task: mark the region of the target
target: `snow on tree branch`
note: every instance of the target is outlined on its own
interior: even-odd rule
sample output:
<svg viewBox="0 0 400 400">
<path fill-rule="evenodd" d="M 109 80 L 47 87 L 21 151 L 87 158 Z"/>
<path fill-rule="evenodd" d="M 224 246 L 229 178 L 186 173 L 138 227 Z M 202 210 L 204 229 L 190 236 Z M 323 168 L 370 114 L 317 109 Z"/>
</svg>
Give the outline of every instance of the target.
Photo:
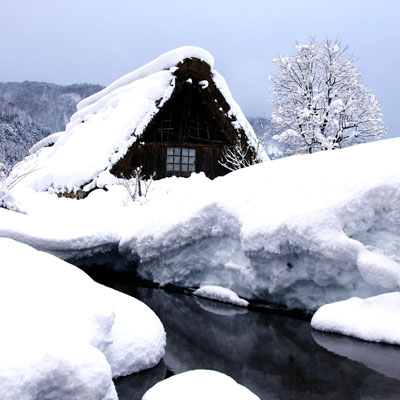
<svg viewBox="0 0 400 400">
<path fill-rule="evenodd" d="M 296 44 L 296 53 L 289 57 L 279 55 L 272 61 L 279 67 L 279 74 L 270 77 L 274 98 L 272 102 L 275 109 L 272 115 L 272 121 L 276 130 L 283 132 L 275 136 L 278 141 L 288 143 L 291 147 L 286 153 L 311 153 L 316 151 L 340 148 L 378 138 L 387 133 L 387 128 L 383 126 L 382 116 L 379 104 L 372 92 L 365 87 L 361 80 L 361 76 L 354 65 L 354 58 L 343 56 L 347 49 L 338 40 L 332 41 L 327 39 L 324 43 L 318 43 L 315 39 L 311 39 L 309 44 Z"/>
</svg>

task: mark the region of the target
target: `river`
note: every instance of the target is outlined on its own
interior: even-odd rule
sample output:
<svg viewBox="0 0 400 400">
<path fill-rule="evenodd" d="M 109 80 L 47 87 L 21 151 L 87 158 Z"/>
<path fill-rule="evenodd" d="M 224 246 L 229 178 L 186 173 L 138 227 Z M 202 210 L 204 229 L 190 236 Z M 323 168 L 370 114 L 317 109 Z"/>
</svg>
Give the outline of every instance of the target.
<svg viewBox="0 0 400 400">
<path fill-rule="evenodd" d="M 167 334 L 167 344 L 165 357 L 155 368 L 128 377 L 117 379 L 115 383 L 120 400 L 140 400 L 144 392 L 157 382 L 171 375 L 194 369 L 212 369 L 225 373 L 250 389 L 262 399 L 380 399 L 400 399 L 400 348 L 393 346 L 363 342 L 355 339 L 313 331 L 308 322 L 288 317 L 249 311 L 245 309 L 164 290 L 141 287 L 115 281 L 106 284 L 141 300 L 153 309 L 164 324 Z"/>
</svg>

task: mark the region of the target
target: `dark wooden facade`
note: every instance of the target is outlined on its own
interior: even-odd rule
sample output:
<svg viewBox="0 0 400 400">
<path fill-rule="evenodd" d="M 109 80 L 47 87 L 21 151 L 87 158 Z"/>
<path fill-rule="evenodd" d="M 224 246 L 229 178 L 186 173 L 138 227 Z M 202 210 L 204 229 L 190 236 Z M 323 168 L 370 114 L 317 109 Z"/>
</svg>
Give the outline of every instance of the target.
<svg viewBox="0 0 400 400">
<path fill-rule="evenodd" d="M 135 168 L 141 166 L 143 175 L 149 176 L 155 173 L 155 179 L 160 179 L 170 175 L 189 176 L 193 172 L 203 172 L 212 179 L 230 172 L 219 164 L 225 146 L 232 146 L 239 136 L 243 145 L 247 146 L 247 138 L 243 131 L 236 130 L 233 125 L 233 120 L 226 115 L 230 108 L 225 99 L 214 83 L 209 65 L 197 59 L 186 59 L 180 64 L 175 72 L 176 79 L 174 91 L 169 100 L 165 102 L 143 133 L 131 147 L 125 156 L 114 165 L 111 171 L 115 176 L 130 176 Z"/>
</svg>

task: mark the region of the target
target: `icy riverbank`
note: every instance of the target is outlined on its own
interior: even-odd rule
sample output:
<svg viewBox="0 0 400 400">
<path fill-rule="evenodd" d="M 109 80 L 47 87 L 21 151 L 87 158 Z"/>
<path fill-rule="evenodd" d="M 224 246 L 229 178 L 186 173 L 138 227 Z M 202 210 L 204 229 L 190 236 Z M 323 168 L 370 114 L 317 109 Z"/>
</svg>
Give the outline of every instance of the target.
<svg viewBox="0 0 400 400">
<path fill-rule="evenodd" d="M 351 147 L 343 150 L 286 158 L 243 169 L 212 181 L 200 173 L 188 179 L 173 177 L 154 182 L 147 197 L 140 202 L 133 203 L 122 185 L 107 185 L 108 191 L 96 190 L 84 200 L 72 200 L 45 193 L 37 193 L 24 186 L 24 181 L 15 187 L 7 200 L 8 206 L 27 215 L 0 209 L 0 236 L 11 237 L 66 259 L 111 253 L 118 256 L 117 268 L 131 268 L 130 262 L 137 264 L 139 276 L 159 283 L 186 286 L 218 285 L 231 289 L 246 298 L 259 298 L 293 307 L 315 309 L 321 305 L 355 296 L 364 298 L 390 291 L 398 287 L 400 275 L 400 173 L 398 160 L 400 138 Z"/>
</svg>

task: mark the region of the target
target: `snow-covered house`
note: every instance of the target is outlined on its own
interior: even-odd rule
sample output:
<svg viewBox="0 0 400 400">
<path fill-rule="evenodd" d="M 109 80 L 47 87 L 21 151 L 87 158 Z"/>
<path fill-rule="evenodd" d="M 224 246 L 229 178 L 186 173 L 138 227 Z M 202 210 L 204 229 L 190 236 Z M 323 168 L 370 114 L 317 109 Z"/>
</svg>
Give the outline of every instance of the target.
<svg viewBox="0 0 400 400">
<path fill-rule="evenodd" d="M 78 111 L 73 115 L 64 132 L 54 134 L 32 147 L 31 154 L 14 169 L 13 174 L 20 175 L 29 172 L 24 181 L 38 191 L 54 191 L 61 195 L 83 197 L 93 189 L 103 187 L 119 176 L 130 176 L 135 168 L 141 166 L 145 176 L 155 173 L 156 180 L 173 175 L 187 177 L 193 172 L 204 172 L 210 179 L 225 174 L 229 171 L 219 163 L 225 146 L 231 146 L 239 141 L 242 146 L 249 149 L 248 156 L 252 156 L 257 146 L 257 140 L 253 130 L 232 96 L 223 77 L 213 69 L 213 57 L 203 49 L 195 47 L 182 47 L 163 55 L 144 66 L 122 77 L 101 91 L 81 101 L 77 106 Z M 262 149 L 261 158 L 267 158 Z"/>
</svg>

